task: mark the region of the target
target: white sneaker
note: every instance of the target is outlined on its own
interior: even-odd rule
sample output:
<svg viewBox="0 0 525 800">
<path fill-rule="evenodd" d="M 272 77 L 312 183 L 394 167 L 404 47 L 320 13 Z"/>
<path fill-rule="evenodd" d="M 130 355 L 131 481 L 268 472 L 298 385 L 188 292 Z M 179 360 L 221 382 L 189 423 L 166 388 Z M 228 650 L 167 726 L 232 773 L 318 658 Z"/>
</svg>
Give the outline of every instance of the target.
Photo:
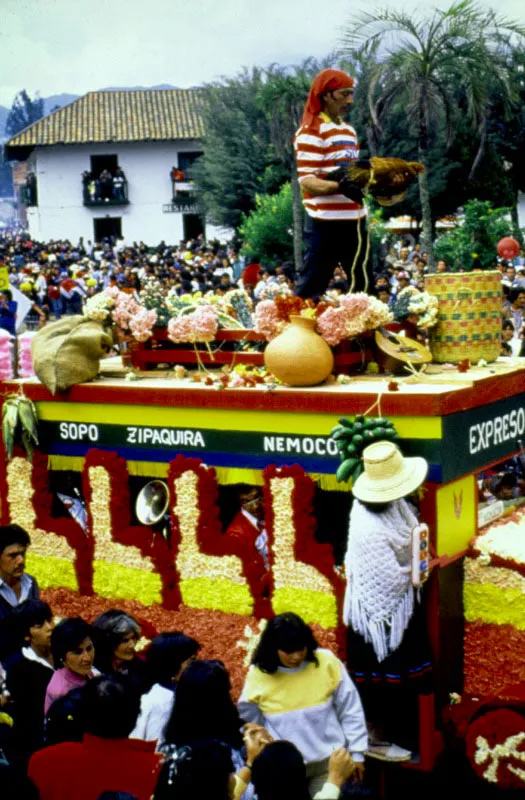
<svg viewBox="0 0 525 800">
<path fill-rule="evenodd" d="M 409 761 L 412 757 L 412 752 L 392 743 L 375 743 L 369 745 L 368 749 L 365 752 L 365 756 L 367 756 L 378 760 L 392 762 L 402 762 Z"/>
</svg>

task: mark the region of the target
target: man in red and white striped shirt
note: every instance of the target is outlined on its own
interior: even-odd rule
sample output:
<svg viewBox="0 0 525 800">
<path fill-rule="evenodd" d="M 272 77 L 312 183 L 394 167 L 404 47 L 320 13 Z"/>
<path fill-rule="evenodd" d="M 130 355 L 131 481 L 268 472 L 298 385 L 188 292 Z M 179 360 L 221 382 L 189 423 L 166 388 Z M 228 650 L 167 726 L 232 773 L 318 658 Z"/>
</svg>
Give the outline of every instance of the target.
<svg viewBox="0 0 525 800">
<path fill-rule="evenodd" d="M 301 186 L 305 211 L 305 250 L 303 267 L 296 284 L 296 294 L 304 298 L 318 298 L 326 291 L 336 266 L 341 264 L 348 276 L 351 291 L 366 291 L 372 287 L 367 270 L 367 252 L 366 209 L 363 204 L 360 190 L 340 180 L 341 168 L 359 157 L 359 147 L 355 130 L 341 119 L 353 101 L 354 79 L 341 70 L 326 69 L 318 74 L 312 84 L 300 127 L 295 136 L 294 143 L 299 181 Z"/>
</svg>

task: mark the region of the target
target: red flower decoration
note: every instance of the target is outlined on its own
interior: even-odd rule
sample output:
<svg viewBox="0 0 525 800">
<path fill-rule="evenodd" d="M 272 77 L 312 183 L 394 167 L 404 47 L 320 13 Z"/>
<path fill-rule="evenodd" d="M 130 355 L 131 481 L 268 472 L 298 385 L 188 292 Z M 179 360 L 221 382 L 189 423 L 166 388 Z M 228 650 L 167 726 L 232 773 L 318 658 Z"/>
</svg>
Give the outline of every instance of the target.
<svg viewBox="0 0 525 800">
<path fill-rule="evenodd" d="M 313 504 L 315 489 L 315 484 L 300 465 L 277 467 L 271 464 L 263 472 L 265 484 L 265 524 L 269 539 L 269 549 L 270 565 L 273 565 L 274 518 L 271 500 L 270 480 L 274 478 L 294 478 L 293 500 L 293 522 L 295 530 L 294 556 L 297 560 L 312 566 L 325 576 L 333 587 L 338 609 L 338 628 L 335 634 L 338 652 L 343 653 L 345 645 L 345 632 L 342 622 L 342 606 L 345 588 L 345 583 L 336 571 L 332 547 L 328 544 L 320 544 L 315 537 L 316 521 L 313 512 Z"/>
<path fill-rule="evenodd" d="M 467 753 L 471 766 L 480 778 L 502 789 L 518 789 L 525 790 L 525 780 L 523 776 L 525 756 L 525 713 L 510 707 L 501 707 L 488 710 L 475 719 L 469 726 L 466 738 Z"/>
<path fill-rule="evenodd" d="M 102 466 L 109 472 L 111 484 L 111 497 L 110 506 L 112 539 L 119 544 L 135 546 L 140 550 L 143 556 L 151 558 L 157 573 L 161 576 L 163 605 L 168 608 L 177 608 L 181 601 L 176 570 L 174 564 L 175 559 L 173 550 L 161 535 L 148 526 L 139 525 L 131 526 L 131 504 L 128 486 L 129 476 L 125 460 L 116 453 L 92 449 L 86 453 L 83 475 L 83 492 L 88 511 L 88 530 L 91 531 L 92 520 L 89 511 L 91 499 L 91 489 L 88 471 L 90 467 Z"/>
</svg>

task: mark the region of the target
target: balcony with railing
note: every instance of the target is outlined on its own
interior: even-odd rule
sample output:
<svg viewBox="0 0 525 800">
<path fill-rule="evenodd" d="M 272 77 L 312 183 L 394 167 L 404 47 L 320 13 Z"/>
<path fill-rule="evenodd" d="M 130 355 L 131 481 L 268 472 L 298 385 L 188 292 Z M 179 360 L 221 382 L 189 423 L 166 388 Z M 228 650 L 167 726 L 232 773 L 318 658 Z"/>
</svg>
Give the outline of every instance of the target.
<svg viewBox="0 0 525 800">
<path fill-rule="evenodd" d="M 129 205 L 128 185 L 127 180 L 123 175 L 118 175 L 105 177 L 102 175 L 98 178 L 94 178 L 88 174 L 82 175 L 82 182 L 83 204 L 88 207 L 101 207 Z"/>
<path fill-rule="evenodd" d="M 197 213 L 196 185 L 191 180 L 189 175 L 186 175 L 184 171 L 177 169 L 173 169 L 170 174 L 172 185 L 172 199 L 169 205 L 172 211 L 178 211 L 186 213 Z"/>
</svg>

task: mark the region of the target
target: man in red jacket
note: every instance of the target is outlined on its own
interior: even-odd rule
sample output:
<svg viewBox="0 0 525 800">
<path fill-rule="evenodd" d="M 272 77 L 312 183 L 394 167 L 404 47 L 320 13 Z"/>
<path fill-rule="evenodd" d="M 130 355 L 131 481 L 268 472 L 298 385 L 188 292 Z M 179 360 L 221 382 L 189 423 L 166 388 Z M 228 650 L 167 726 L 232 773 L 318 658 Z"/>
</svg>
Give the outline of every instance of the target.
<svg viewBox="0 0 525 800">
<path fill-rule="evenodd" d="M 264 521 L 264 501 L 261 487 L 242 483 L 239 487 L 239 497 L 240 509 L 226 530 L 225 535 L 228 539 L 231 552 L 242 559 L 253 597 L 269 598 L 269 573 L 268 538 Z"/>
<path fill-rule="evenodd" d="M 155 753 L 155 743 L 127 738 L 134 727 L 140 708 L 140 696 L 135 687 L 120 679 L 101 676 L 88 682 L 84 689 L 84 703 L 85 733 L 82 742 L 66 742 L 38 751 L 30 760 L 28 774 L 38 789 L 40 800 L 97 800 L 104 791 L 127 792 L 142 800 L 150 800 L 155 788 L 161 765 L 161 757 Z"/>
</svg>

